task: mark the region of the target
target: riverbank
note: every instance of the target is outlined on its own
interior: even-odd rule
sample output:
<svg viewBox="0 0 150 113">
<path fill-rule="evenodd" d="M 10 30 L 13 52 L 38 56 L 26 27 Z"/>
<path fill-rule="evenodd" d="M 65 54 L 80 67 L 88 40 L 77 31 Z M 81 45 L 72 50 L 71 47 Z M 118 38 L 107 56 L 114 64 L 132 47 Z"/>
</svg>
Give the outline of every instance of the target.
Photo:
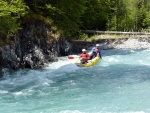
<svg viewBox="0 0 150 113">
<path fill-rule="evenodd" d="M 138 36 L 134 37 L 125 35 L 121 35 L 120 37 L 116 35 L 97 35 L 96 37 L 87 39 L 85 40 L 76 40 L 69 42 L 68 43 L 66 39 L 65 41 L 65 37 L 59 39 L 64 39 L 59 41 L 59 43 L 55 41 L 57 43 L 49 43 L 48 39 L 44 38 L 45 37 L 42 38 L 38 41 L 37 42 L 33 35 L 32 38 L 22 38 L 13 45 L 15 46 L 9 46 L 1 47 L 0 50 L 0 63 L 4 65 L 1 65 L 1 68 L 5 67 L 6 68 L 17 70 L 21 68 L 21 69 L 28 68 L 38 68 L 43 67 L 45 63 L 48 63 L 56 61 L 58 56 L 66 56 L 70 54 L 79 54 L 83 48 L 88 49 L 90 50 L 93 46 L 94 47 L 97 43 L 100 44 L 100 49 L 102 50 L 115 49 L 126 49 L 133 50 L 146 49 L 150 48 L 150 38 L 149 36 L 145 37 Z M 47 41 L 42 42 L 46 39 Z M 24 41 L 20 41 L 23 40 L 24 39 Z"/>
<path fill-rule="evenodd" d="M 128 37 L 126 36 L 117 38 L 114 36 L 110 37 L 106 37 L 96 36 L 99 37 L 94 40 L 90 41 L 83 40 L 85 41 L 82 40 L 78 41 L 73 41 L 72 43 L 73 51 L 71 51 L 77 53 L 79 52 L 80 53 L 82 49 L 83 48 L 88 49 L 94 46 L 98 43 L 99 45 L 100 43 L 100 48 L 101 50 L 114 49 L 129 49 L 134 50 L 145 49 L 149 49 L 150 47 L 150 37 L 137 36 L 135 37 Z"/>
</svg>

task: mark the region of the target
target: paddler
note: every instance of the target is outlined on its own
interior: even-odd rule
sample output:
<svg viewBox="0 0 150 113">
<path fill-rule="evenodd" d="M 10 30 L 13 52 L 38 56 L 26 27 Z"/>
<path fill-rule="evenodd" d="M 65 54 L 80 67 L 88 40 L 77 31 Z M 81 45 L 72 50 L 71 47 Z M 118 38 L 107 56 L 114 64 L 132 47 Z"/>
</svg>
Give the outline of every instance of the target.
<svg viewBox="0 0 150 113">
<path fill-rule="evenodd" d="M 82 54 L 80 55 L 81 63 L 83 64 L 87 63 L 90 58 L 89 54 L 87 52 L 86 54 L 86 49 L 82 49 Z"/>
<path fill-rule="evenodd" d="M 95 45 L 97 46 L 92 48 L 92 52 L 90 56 L 90 59 L 92 59 L 96 57 L 96 56 L 100 56 L 101 60 L 102 59 L 101 52 L 99 48 L 100 45 L 98 44 Z"/>
</svg>

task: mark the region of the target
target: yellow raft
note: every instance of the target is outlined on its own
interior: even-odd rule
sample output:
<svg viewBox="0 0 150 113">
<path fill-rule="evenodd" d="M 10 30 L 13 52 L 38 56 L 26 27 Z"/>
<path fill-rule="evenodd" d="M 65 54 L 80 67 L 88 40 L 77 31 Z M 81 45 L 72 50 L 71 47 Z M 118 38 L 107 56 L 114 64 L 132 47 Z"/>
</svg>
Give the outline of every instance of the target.
<svg viewBox="0 0 150 113">
<path fill-rule="evenodd" d="M 78 59 L 75 63 L 77 66 L 86 67 L 94 66 L 99 60 L 100 62 L 100 56 L 98 56 L 94 58 L 93 59 L 88 61 L 88 63 L 84 64 L 81 63 L 80 59 Z"/>
</svg>

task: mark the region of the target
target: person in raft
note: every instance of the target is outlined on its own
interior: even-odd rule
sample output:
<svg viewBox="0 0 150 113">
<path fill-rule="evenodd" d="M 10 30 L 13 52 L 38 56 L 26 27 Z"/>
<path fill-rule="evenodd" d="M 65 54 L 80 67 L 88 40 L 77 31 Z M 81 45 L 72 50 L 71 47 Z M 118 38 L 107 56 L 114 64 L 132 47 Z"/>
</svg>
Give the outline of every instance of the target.
<svg viewBox="0 0 150 113">
<path fill-rule="evenodd" d="M 92 52 L 90 56 L 90 59 L 92 59 L 99 55 L 102 60 L 101 52 L 99 48 L 100 45 L 98 44 L 95 45 L 97 46 L 92 48 Z"/>
<path fill-rule="evenodd" d="M 82 54 L 80 55 L 81 63 L 83 64 L 87 63 L 90 58 L 90 56 L 87 52 L 86 54 L 86 49 L 82 49 Z"/>
</svg>

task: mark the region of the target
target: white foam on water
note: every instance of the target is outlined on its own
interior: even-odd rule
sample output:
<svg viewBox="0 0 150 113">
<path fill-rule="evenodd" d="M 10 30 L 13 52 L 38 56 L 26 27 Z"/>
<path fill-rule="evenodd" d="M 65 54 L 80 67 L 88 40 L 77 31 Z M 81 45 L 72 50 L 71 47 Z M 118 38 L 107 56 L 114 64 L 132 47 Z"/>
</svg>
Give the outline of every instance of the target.
<svg viewBox="0 0 150 113">
<path fill-rule="evenodd" d="M 112 57 L 108 59 L 108 62 L 118 62 L 120 61 L 116 58 Z"/>
<path fill-rule="evenodd" d="M 64 111 L 59 112 L 62 113 L 84 113 L 86 112 L 82 112 L 78 110 L 66 110 Z"/>
<path fill-rule="evenodd" d="M 76 66 L 73 62 L 73 60 L 69 61 L 71 60 L 58 60 L 60 61 L 49 64 L 46 68 L 45 66 L 45 69 L 50 70 L 54 72 L 70 72 L 74 71 L 78 69 L 80 69 L 80 67 Z"/>
<path fill-rule="evenodd" d="M 0 90 L 1 95 L 2 94 L 5 94 L 9 92 L 5 90 Z"/>
<path fill-rule="evenodd" d="M 100 63 L 100 66 L 107 67 L 111 65 L 113 65 L 117 63 L 121 62 L 120 56 L 106 56 L 105 58 L 104 56 Z"/>
<path fill-rule="evenodd" d="M 92 113 L 146 113 L 144 111 L 129 111 L 129 112 L 107 112 L 107 111 L 92 112 Z M 78 110 L 65 110 L 60 112 L 60 113 L 87 113 L 87 112 L 82 112 Z M 89 113 L 89 112 L 88 113 Z"/>
<path fill-rule="evenodd" d="M 11 75 L 11 73 L 7 73 L 7 69 L 5 74 L 10 76 L 7 78 L 1 79 L 0 83 L 1 109 L 2 112 L 7 112 L 7 107 L 5 107 L 3 102 L 6 102 L 6 104 L 10 104 L 10 102 L 18 102 L 18 105 L 12 106 L 14 107 L 9 106 L 10 108 L 10 112 L 15 112 L 11 109 L 16 108 L 17 111 L 24 112 L 26 108 L 27 110 L 31 110 L 31 112 L 36 112 L 37 109 L 42 113 L 50 111 L 55 112 L 56 109 L 60 113 L 91 113 L 89 112 L 98 113 L 146 113 L 150 110 L 148 108 L 149 102 L 147 99 L 149 95 L 149 91 L 144 89 L 148 89 L 150 85 L 149 84 L 149 76 L 147 75 L 149 71 L 138 73 L 136 75 L 132 76 L 135 72 L 132 68 L 132 65 L 137 65 L 137 67 L 140 65 L 149 65 L 150 63 L 148 62 L 149 52 L 141 52 L 133 51 L 133 54 L 129 52 L 125 53 L 114 53 L 118 55 L 115 55 L 103 56 L 103 58 L 97 66 L 89 68 L 81 69 L 81 67 L 78 67 L 66 58 L 62 58 L 57 62 L 52 63 L 47 66 L 41 69 L 35 70 L 23 70 L 15 72 Z M 127 63 L 131 69 L 131 71 L 125 70 L 125 73 L 111 70 L 111 66 L 120 65 Z M 141 111 L 137 108 L 138 102 L 136 105 L 137 97 L 141 97 Z M 120 101 L 121 99 L 125 102 L 123 106 L 118 106 L 118 109 L 113 107 L 112 104 L 115 106 L 116 104 L 120 105 Z M 99 68 L 102 66 L 110 66 L 110 68 Z M 81 71 L 80 77 L 75 71 Z M 92 73 L 93 71 L 94 75 L 90 76 L 86 73 Z M 101 111 L 103 107 L 105 107 L 104 111 Z M 112 106 L 111 108 L 107 109 L 108 106 Z M 141 56 L 144 57 L 146 58 L 141 59 Z M 148 83 L 143 85 L 142 83 Z M 128 105 L 127 103 L 133 103 Z M 88 106 L 90 111 L 88 112 Z M 130 101 L 130 96 L 132 98 Z M 114 100 L 113 102 L 110 100 Z M 92 111 L 92 109 L 96 111 Z M 145 55 L 143 54 L 148 53 Z M 56 77 L 61 76 L 63 77 Z M 117 74 L 120 73 L 120 75 Z"/>
<path fill-rule="evenodd" d="M 150 49 L 144 49 L 146 50 L 142 50 L 145 51 L 150 51 Z"/>
<path fill-rule="evenodd" d="M 19 95 L 23 95 L 23 92 L 19 91 L 19 92 L 12 93 L 17 96 Z"/>
<path fill-rule="evenodd" d="M 140 60 L 136 63 L 139 63 L 141 65 L 150 66 L 150 63 L 148 62 L 142 61 L 144 60 Z"/>
<path fill-rule="evenodd" d="M 128 112 L 121 112 L 124 113 L 146 113 L 143 111 L 130 111 Z"/>
</svg>

